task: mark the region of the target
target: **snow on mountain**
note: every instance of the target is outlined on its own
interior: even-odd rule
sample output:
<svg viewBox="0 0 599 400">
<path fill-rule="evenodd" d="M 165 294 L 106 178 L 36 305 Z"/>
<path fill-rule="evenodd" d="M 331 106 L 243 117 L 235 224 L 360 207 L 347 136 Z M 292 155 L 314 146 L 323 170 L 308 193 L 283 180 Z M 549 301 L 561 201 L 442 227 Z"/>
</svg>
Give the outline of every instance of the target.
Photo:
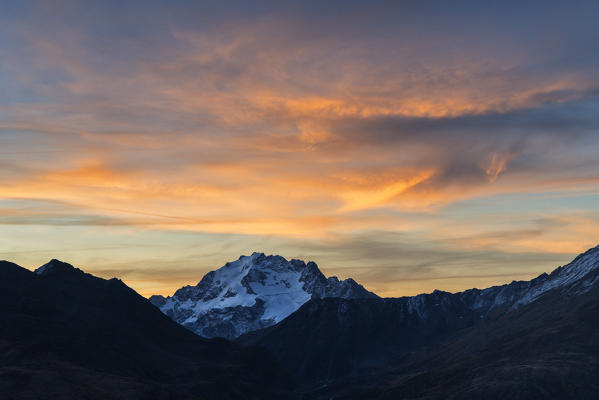
<svg viewBox="0 0 599 400">
<path fill-rule="evenodd" d="M 588 280 L 586 275 L 599 269 L 599 245 L 578 256 L 570 263 L 553 271 L 550 275 L 542 275 L 536 279 L 542 278 L 538 284 L 534 286 L 523 296 L 516 302 L 517 305 L 526 304 L 532 302 L 545 292 L 555 288 L 567 286 L 571 284 L 576 284 L 575 292 L 580 293 L 585 293 L 590 289 L 592 284 L 597 281 L 599 274 L 595 275 Z"/>
<path fill-rule="evenodd" d="M 198 285 L 182 287 L 172 297 L 152 296 L 149 300 L 174 320 L 202 336 L 234 338 L 246 333 L 276 324 L 288 316 L 312 298 L 334 297 L 347 299 L 378 298 L 375 294 L 368 291 L 351 279 L 340 281 L 335 277 L 326 278 L 313 262 L 305 263 L 299 260 L 287 260 L 280 256 L 266 256 L 261 253 L 255 253 L 250 256 L 245 256 L 205 275 Z M 529 281 L 514 281 L 508 284 L 481 289 L 472 289 L 453 294 L 437 290 L 433 293 L 401 298 L 405 303 L 406 312 L 420 319 L 424 319 L 440 311 L 459 310 L 462 315 L 476 314 L 476 318 L 483 318 L 497 311 L 514 309 L 534 301 L 550 290 L 563 290 L 570 294 L 583 294 L 599 281 L 599 245 L 578 256 L 569 264 L 558 268 L 549 274 L 545 273 Z"/>
<path fill-rule="evenodd" d="M 550 290 L 567 290 L 569 294 L 584 294 L 599 280 L 599 245 L 581 254 L 568 264 L 557 268 L 549 274 L 544 273 L 529 281 L 515 281 L 509 284 L 491 287 L 483 290 L 473 289 L 458 293 L 466 304 L 470 304 L 473 310 L 480 310 L 482 316 L 502 307 L 508 307 L 514 309 L 534 301 Z"/>
<path fill-rule="evenodd" d="M 590 290 L 595 284 L 599 283 L 599 245 L 576 257 L 573 261 L 564 266 L 559 267 L 549 274 L 544 273 L 529 281 L 514 281 L 508 284 L 490 287 L 485 289 L 471 289 L 453 294 L 448 292 L 436 290 L 432 293 L 400 298 L 405 302 L 406 312 L 422 320 L 440 311 L 449 314 L 456 310 L 460 310 L 461 315 L 476 314 L 476 318 L 484 318 L 497 311 L 504 310 L 513 310 L 539 299 L 545 293 L 552 290 L 561 290 L 569 295 L 583 294 Z"/>
<path fill-rule="evenodd" d="M 320 271 L 315 263 L 293 259 L 289 261 L 278 255 L 267 256 L 262 253 L 254 253 L 250 256 L 241 256 L 238 260 L 226 264 L 218 270 L 208 272 L 196 286 L 186 286 L 176 291 L 172 297 L 152 296 L 149 300 L 169 317 L 201 336 L 234 338 L 244 333 L 276 324 L 296 310 L 311 298 L 336 297 L 347 298 L 376 298 L 376 295 L 368 291 L 351 279 L 341 281 L 334 277 L 326 278 Z"/>
<path fill-rule="evenodd" d="M 529 281 L 521 281 L 482 290 L 473 289 L 458 293 L 436 291 L 411 297 L 372 299 L 313 299 L 275 326 L 242 336 L 236 340 L 242 345 L 265 347 L 306 387 L 315 387 L 320 398 L 397 398 L 404 394 L 421 390 L 416 398 L 447 398 L 446 385 L 453 385 L 456 376 L 463 373 L 464 386 L 451 393 L 466 394 L 463 398 L 484 398 L 478 388 L 481 382 L 490 380 L 494 398 L 505 398 L 506 382 L 510 382 L 515 397 L 522 393 L 522 388 L 539 387 L 539 398 L 553 381 L 563 382 L 564 398 L 571 394 L 570 381 L 561 379 L 567 371 L 573 371 L 583 388 L 597 380 L 598 370 L 593 370 L 587 354 L 599 354 L 597 337 L 592 337 L 598 326 L 596 315 L 599 308 L 599 246 L 582 254 L 566 265 Z M 428 390 L 436 383 L 435 379 L 443 379 L 436 394 Z M 473 380 L 473 376 L 480 372 L 484 378 Z M 525 376 L 532 376 L 531 380 L 525 382 Z M 431 371 L 438 375 L 431 380 Z"/>
</svg>

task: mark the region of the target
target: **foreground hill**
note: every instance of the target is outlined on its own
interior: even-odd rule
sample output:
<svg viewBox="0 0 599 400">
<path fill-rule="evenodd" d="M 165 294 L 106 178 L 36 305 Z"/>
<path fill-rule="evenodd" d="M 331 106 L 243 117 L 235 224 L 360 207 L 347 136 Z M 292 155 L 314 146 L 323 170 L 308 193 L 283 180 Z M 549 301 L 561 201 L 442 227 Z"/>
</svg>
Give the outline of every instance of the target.
<svg viewBox="0 0 599 400">
<path fill-rule="evenodd" d="M 375 294 L 368 291 L 351 279 L 341 281 L 334 277 L 326 278 L 315 263 L 293 259 L 289 261 L 278 255 L 267 256 L 262 253 L 254 253 L 250 256 L 242 256 L 237 260 L 205 275 L 196 286 L 186 286 L 176 291 L 172 297 L 152 296 L 149 300 L 171 318 L 199 335 L 206 337 L 220 337 L 232 339 L 242 334 L 276 324 L 282 320 L 312 298 L 378 298 Z"/>
<path fill-rule="evenodd" d="M 0 372 L 0 398 L 12 399 L 255 399 L 288 398 L 291 383 L 268 354 L 254 349 L 245 349 L 224 340 L 209 340 L 201 338 L 171 320 L 118 279 L 105 280 L 89 275 L 67 264 L 53 260 L 34 273 L 9 262 L 0 262 Z"/>
<path fill-rule="evenodd" d="M 317 399 L 461 398 L 599 398 L 599 246 L 577 257 L 572 263 L 529 281 L 453 294 L 437 291 L 431 294 L 395 299 L 313 299 L 278 325 L 241 336 L 238 342 L 267 348 L 301 381 L 306 392 Z"/>
</svg>

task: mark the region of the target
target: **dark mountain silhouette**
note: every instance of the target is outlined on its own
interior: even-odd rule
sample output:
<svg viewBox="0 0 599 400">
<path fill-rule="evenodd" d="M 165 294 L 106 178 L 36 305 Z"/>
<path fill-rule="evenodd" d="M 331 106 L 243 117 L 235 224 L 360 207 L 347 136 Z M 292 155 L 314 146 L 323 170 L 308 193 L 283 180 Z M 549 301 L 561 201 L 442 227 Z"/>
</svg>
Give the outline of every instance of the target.
<svg viewBox="0 0 599 400">
<path fill-rule="evenodd" d="M 446 340 L 424 350 L 408 354 L 402 359 L 390 361 L 370 375 L 363 375 L 354 379 L 340 379 L 325 387 L 321 387 L 311 394 L 311 399 L 413 399 L 599 399 L 599 286 L 581 295 L 569 296 L 560 291 L 550 292 L 537 301 L 457 333 Z"/>
<path fill-rule="evenodd" d="M 431 294 L 396 299 L 313 299 L 277 325 L 238 338 L 239 343 L 263 346 L 271 351 L 302 384 L 310 398 L 327 399 L 466 398 L 599 398 L 599 246 L 577 257 L 572 263 L 529 281 L 453 294 L 437 291 Z"/>
<path fill-rule="evenodd" d="M 0 381 L 0 399 L 254 399 L 291 398 L 292 381 L 278 368 L 274 358 L 257 349 L 245 349 L 224 340 L 203 339 L 175 323 L 118 279 L 104 280 L 85 273 L 68 264 L 53 260 L 34 273 L 9 262 L 0 262 Z"/>
<path fill-rule="evenodd" d="M 222 339 L 205 339 L 178 325 L 118 279 L 103 280 L 54 259 L 33 273 L 7 261 L 0 264 L 0 399 L 289 399 L 295 396 L 313 400 L 348 399 L 592 399 L 599 398 L 599 246 L 577 257 L 573 262 L 534 279 L 453 294 L 440 291 L 417 296 L 391 299 L 365 298 L 314 297 L 278 324 L 240 336 L 235 344 Z"/>
</svg>

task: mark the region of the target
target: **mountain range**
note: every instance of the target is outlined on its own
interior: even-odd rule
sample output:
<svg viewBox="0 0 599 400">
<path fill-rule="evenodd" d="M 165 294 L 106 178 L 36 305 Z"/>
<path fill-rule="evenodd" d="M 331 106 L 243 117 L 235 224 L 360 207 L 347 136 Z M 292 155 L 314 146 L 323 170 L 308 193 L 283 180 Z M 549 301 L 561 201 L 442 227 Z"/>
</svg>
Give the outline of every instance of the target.
<svg viewBox="0 0 599 400">
<path fill-rule="evenodd" d="M 379 299 L 312 299 L 278 325 L 244 335 L 238 339 L 239 344 L 266 347 L 302 384 L 303 390 L 313 398 L 322 399 L 468 398 L 523 398 L 599 398 L 599 246 L 578 256 L 570 263 L 529 281 L 521 281 L 482 290 L 474 289 L 454 294 L 440 291 L 411 297 Z"/>
<path fill-rule="evenodd" d="M 274 358 L 264 351 L 239 346 L 221 339 L 208 340 L 196 335 L 166 317 L 148 301 L 117 279 L 104 280 L 88 274 L 63 262 L 53 260 L 33 272 L 9 262 L 0 262 L 0 385 L 0 398 L 9 400 L 32 399 L 120 399 L 245 399 L 292 398 L 293 382 L 278 366 Z"/>
<path fill-rule="evenodd" d="M 175 321 L 203 337 L 220 337 L 232 339 L 248 332 L 271 326 L 281 321 L 310 299 L 331 297 L 348 299 L 369 298 L 379 298 L 351 279 L 341 281 L 336 277 L 326 278 L 315 263 L 293 259 L 289 261 L 278 255 L 267 256 L 263 253 L 254 253 L 250 256 L 241 256 L 238 260 L 227 263 L 222 267 L 206 274 L 196 286 L 186 286 L 176 291 L 172 297 L 165 297 L 157 295 L 150 297 L 150 301 Z"/>
<path fill-rule="evenodd" d="M 599 245 L 576 257 L 572 262 L 531 280 L 457 293 L 439 292 L 399 298 L 380 298 L 350 279 L 326 278 L 314 263 L 255 253 L 241 258 L 205 275 L 198 285 L 181 288 L 171 297 L 142 298 L 118 279 L 100 279 L 55 259 L 33 272 L 6 261 L 0 262 L 0 371 L 0 399 L 62 399 L 69 398 L 102 399 L 386 399 L 599 399 Z M 234 342 L 219 338 L 207 338 L 192 333 L 233 338 Z"/>
</svg>

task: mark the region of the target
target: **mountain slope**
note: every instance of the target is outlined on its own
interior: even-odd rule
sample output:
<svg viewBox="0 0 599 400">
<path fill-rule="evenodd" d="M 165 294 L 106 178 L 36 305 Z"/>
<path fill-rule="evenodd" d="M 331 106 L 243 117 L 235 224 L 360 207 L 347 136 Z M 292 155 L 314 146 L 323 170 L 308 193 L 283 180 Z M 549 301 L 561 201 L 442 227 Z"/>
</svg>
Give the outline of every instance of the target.
<svg viewBox="0 0 599 400">
<path fill-rule="evenodd" d="M 250 256 L 242 256 L 237 260 L 205 275 L 196 286 L 186 286 L 176 291 L 172 297 L 152 296 L 149 300 L 163 312 L 177 322 L 203 337 L 215 337 L 234 338 L 244 333 L 273 325 L 282 320 L 312 298 L 338 297 L 343 298 L 378 298 L 351 279 L 340 281 L 335 277 L 326 278 L 320 271 L 315 263 L 302 261 L 293 259 L 289 261 L 280 256 L 267 256 L 262 253 L 254 253 Z"/>
<path fill-rule="evenodd" d="M 402 398 L 441 399 L 599 399 L 599 284 L 599 271 L 593 270 L 581 280 L 577 280 L 547 292 L 536 300 L 492 318 L 486 319 L 476 326 L 458 332 L 437 345 L 389 364 L 372 375 L 338 381 L 311 394 L 313 399 L 360 399 L 364 398 L 382 400 Z M 588 282 L 596 282 L 588 287 Z"/>
<path fill-rule="evenodd" d="M 568 265 L 558 268 L 550 274 L 544 274 L 530 281 L 512 283 L 483 290 L 474 289 L 454 294 L 438 291 L 423 295 L 393 299 L 369 299 L 355 300 L 333 299 L 313 299 L 283 321 L 277 325 L 242 336 L 238 339 L 239 343 L 263 346 L 273 353 L 303 384 L 305 389 L 312 389 L 324 384 L 329 385 L 335 381 L 379 374 L 382 366 L 390 364 L 401 364 L 423 351 L 470 330 L 473 341 L 480 340 L 476 333 L 481 326 L 509 314 L 508 321 L 524 312 L 532 305 L 549 296 L 559 296 L 566 302 L 574 298 L 584 298 L 599 286 L 599 246 L 579 256 Z"/>
<path fill-rule="evenodd" d="M 0 303 L 3 309 L 0 315 L 0 393 L 10 399 L 44 398 L 129 399 L 236 399 L 288 397 L 289 379 L 279 372 L 275 362 L 266 353 L 253 349 L 245 350 L 224 340 L 204 340 L 176 324 L 118 279 L 106 280 L 94 277 L 65 263 L 53 260 L 33 273 L 12 263 L 0 262 Z"/>
</svg>

